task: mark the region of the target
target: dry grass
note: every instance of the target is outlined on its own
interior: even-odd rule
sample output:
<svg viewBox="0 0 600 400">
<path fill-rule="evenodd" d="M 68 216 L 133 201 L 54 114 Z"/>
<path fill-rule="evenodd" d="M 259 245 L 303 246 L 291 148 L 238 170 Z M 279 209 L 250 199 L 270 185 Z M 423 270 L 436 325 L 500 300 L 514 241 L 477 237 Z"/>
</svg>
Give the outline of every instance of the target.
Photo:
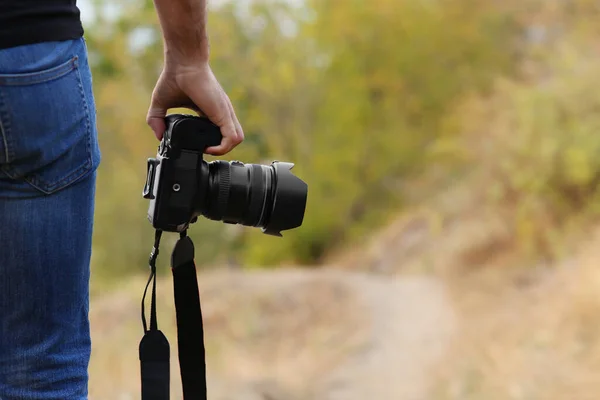
<svg viewBox="0 0 600 400">
<path fill-rule="evenodd" d="M 462 330 L 444 364 L 440 368 L 440 379 L 435 398 L 442 400 L 466 400 L 525 399 L 529 400 L 598 399 L 600 391 L 600 271 L 597 260 L 600 255 L 600 233 L 582 245 L 578 255 L 567 262 L 555 266 L 506 271 L 489 269 L 466 275 L 452 281 L 457 308 L 462 318 Z"/>
<path fill-rule="evenodd" d="M 299 271 L 297 277 L 293 271 L 287 271 L 285 276 L 267 272 L 241 273 L 218 271 L 199 275 L 204 317 L 210 398 L 217 400 L 240 393 L 235 399 L 256 398 L 249 394 L 277 392 L 276 398 L 287 399 L 305 398 L 311 394 L 302 392 L 311 386 L 306 382 L 315 382 L 334 366 L 343 361 L 362 340 L 364 324 L 360 318 L 361 306 L 356 301 L 355 294 L 333 280 L 313 279 Z M 139 303 L 145 282 L 144 278 L 132 280 L 113 293 L 92 302 L 93 352 L 90 370 L 90 400 L 139 399 L 139 376 L 138 345 L 142 335 Z M 171 279 L 159 280 L 159 326 L 171 341 L 172 398 L 181 398 Z"/>
</svg>

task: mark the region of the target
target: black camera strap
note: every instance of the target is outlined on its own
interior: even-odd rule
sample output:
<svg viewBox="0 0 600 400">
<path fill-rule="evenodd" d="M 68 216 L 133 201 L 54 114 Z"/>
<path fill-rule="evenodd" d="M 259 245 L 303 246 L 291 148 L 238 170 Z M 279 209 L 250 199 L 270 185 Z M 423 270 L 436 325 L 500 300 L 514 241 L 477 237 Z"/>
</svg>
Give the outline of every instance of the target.
<svg viewBox="0 0 600 400">
<path fill-rule="evenodd" d="M 175 246 L 171 260 L 174 288 L 174 296 L 176 313 L 179 361 L 183 390 L 183 397 L 187 400 L 207 400 L 206 373 L 203 324 L 197 278 L 197 273 L 194 258 L 194 244 L 184 231 Z"/>
<path fill-rule="evenodd" d="M 171 260 L 171 268 L 173 276 L 175 308 L 176 312 L 179 361 L 184 400 L 207 400 L 205 353 L 203 325 L 194 254 L 194 246 L 192 241 L 184 230 L 181 235 L 173 250 Z M 147 284 L 142 301 L 142 321 L 144 329 L 144 336 L 140 342 L 139 353 L 141 368 L 142 400 L 169 400 L 170 381 L 169 376 L 170 350 L 168 340 L 157 327 L 156 308 L 156 261 L 160 242 L 161 232 L 157 230 L 154 245 L 150 258 L 150 277 Z M 150 282 L 153 282 L 151 301 L 150 320 L 150 327 L 147 327 L 144 308 L 146 293 Z"/>
</svg>

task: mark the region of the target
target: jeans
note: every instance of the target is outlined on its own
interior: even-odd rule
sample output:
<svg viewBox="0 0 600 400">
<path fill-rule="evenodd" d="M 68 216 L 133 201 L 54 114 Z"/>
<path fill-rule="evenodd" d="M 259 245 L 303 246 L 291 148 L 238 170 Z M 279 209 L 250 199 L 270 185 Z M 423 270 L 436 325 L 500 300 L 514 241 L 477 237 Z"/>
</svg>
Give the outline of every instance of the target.
<svg viewBox="0 0 600 400">
<path fill-rule="evenodd" d="M 100 161 L 92 83 L 85 42 L 83 38 L 76 40 L 35 44 L 0 50 L 0 400 L 87 400 L 88 384 L 88 367 L 91 350 L 89 319 L 89 285 L 96 171 Z"/>
</svg>

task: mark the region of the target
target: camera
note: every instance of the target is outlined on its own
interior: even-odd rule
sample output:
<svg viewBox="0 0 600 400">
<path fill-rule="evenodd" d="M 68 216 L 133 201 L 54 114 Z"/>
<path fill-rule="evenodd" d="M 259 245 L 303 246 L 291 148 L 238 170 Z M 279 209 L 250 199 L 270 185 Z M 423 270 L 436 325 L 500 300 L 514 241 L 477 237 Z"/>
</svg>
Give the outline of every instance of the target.
<svg viewBox="0 0 600 400">
<path fill-rule="evenodd" d="M 204 117 L 171 113 L 165 118 L 166 128 L 155 158 L 149 158 L 147 162 L 147 176 L 143 191 L 143 197 L 149 200 L 148 219 L 156 230 L 172 232 L 183 232 L 201 216 L 211 220 L 261 228 L 263 233 L 281 237 L 281 231 L 301 226 L 304 216 L 307 198 L 307 184 L 291 173 L 294 163 L 274 161 L 269 165 L 245 164 L 239 161 L 228 161 L 218 160 L 207 162 L 202 158 L 206 147 L 219 145 L 222 139 L 220 128 Z"/>
</svg>

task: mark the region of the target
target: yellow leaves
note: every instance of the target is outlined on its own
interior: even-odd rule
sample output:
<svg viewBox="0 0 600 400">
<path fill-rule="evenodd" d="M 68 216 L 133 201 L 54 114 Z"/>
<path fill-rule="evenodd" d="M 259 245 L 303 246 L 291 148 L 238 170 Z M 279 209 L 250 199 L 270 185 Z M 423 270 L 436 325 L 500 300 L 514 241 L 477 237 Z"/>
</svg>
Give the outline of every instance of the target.
<svg viewBox="0 0 600 400">
<path fill-rule="evenodd" d="M 591 182 L 594 177 L 598 172 L 596 163 L 592 162 L 591 157 L 594 156 L 588 152 L 590 151 L 580 147 L 572 147 L 570 148 L 564 149 L 563 162 L 565 168 L 564 173 L 567 180 L 575 185 L 580 186 L 586 185 Z"/>
</svg>

